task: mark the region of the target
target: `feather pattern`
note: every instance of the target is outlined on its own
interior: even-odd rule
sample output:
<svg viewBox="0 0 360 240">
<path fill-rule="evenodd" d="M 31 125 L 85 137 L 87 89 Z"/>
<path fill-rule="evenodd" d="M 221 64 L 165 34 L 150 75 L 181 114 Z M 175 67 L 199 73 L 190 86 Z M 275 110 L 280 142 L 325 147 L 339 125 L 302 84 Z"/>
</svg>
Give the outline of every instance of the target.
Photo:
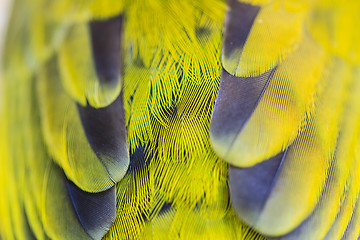
<svg viewBox="0 0 360 240">
<path fill-rule="evenodd" d="M 357 102 L 351 96 L 356 89 L 358 79 L 355 66 L 351 64 L 354 58 L 337 54 L 338 48 L 320 37 L 313 29 L 318 29 L 318 24 L 323 24 L 323 16 L 319 11 L 329 12 L 334 11 L 330 6 L 318 8 L 304 1 L 302 5 L 275 1 L 262 5 L 250 32 L 243 31 L 247 38 L 245 44 L 238 49 L 233 49 L 233 54 L 223 55 L 223 71 L 229 72 L 222 75 L 219 91 L 212 116 L 210 133 L 213 148 L 223 159 L 231 164 L 229 174 L 231 197 L 234 207 L 238 214 L 245 222 L 265 235 L 282 239 L 339 239 L 343 236 L 352 216 L 358 194 L 359 186 L 354 189 L 353 174 L 357 172 L 357 160 L 354 156 L 356 144 L 350 141 L 358 134 L 356 120 L 359 116 Z M 296 31 L 298 24 L 287 24 L 298 15 L 292 11 L 301 11 L 300 33 L 280 33 L 291 25 L 291 31 Z M 274 73 L 270 78 L 268 85 L 259 84 L 259 78 L 276 65 Z M 269 37 L 255 33 L 260 25 L 270 24 L 277 27 L 259 34 L 270 34 Z M 252 84 L 259 86 L 257 91 L 251 91 L 251 84 L 241 85 L 235 82 L 248 81 L 253 80 Z M 261 17 L 266 11 L 273 11 L 279 16 L 277 20 L 266 20 L 272 14 L 266 13 L 266 17 Z M 277 21 L 285 16 L 290 17 L 283 28 L 277 25 Z M 246 47 L 252 48 L 252 44 L 257 44 L 257 49 L 250 50 L 252 61 L 247 58 Z M 253 62 L 255 66 L 268 67 L 259 71 L 250 70 Z M 238 62 L 243 63 L 230 68 L 228 63 L 239 58 Z M 274 37 L 278 39 L 273 47 L 267 47 L 268 43 L 273 41 Z M 265 58 L 272 55 L 277 60 L 272 63 Z M 239 79 L 237 69 L 241 69 L 245 77 Z M 225 24 L 225 31 L 233 31 L 235 28 Z M 340 38 L 340 28 L 331 33 Z M 257 57 L 257 50 L 264 61 L 259 64 Z M 311 10 L 317 13 L 308 15 L 303 10 Z M 352 129 L 351 134 L 346 131 L 349 125 Z M 255 106 L 252 99 L 259 99 Z M 322 31 L 331 30 L 323 26 Z M 296 37 L 296 41 L 292 43 L 292 36 Z M 279 40 L 282 36 L 287 38 L 283 41 Z M 288 12 L 283 15 L 278 10 Z M 258 36 L 252 40 L 252 34 Z M 280 44 L 279 53 L 276 44 Z M 268 50 L 262 51 L 262 45 Z M 227 43 L 225 36 L 224 48 Z"/>
<path fill-rule="evenodd" d="M 169 0 L 122 0 L 59 1 L 51 0 L 16 0 L 6 43 L 1 101 L 0 140 L 0 239 L 249 239 L 356 239 L 360 235 L 359 220 L 359 119 L 360 114 L 359 47 L 359 21 L 354 17 L 360 8 L 360 4 L 354 0 L 343 3 L 339 1 L 255 0 L 234 1 L 208 0 L 183 1 Z"/>
<path fill-rule="evenodd" d="M 87 104 L 96 107 L 105 107 L 114 101 L 120 93 L 121 86 L 120 73 L 120 51 L 122 18 L 120 16 L 104 21 L 93 21 L 89 24 L 83 23 L 76 24 L 71 27 L 59 50 L 59 69 L 64 86 L 68 93 L 78 102 L 83 106 Z M 74 55 L 74 51 L 81 51 L 81 53 Z"/>
<path fill-rule="evenodd" d="M 57 71 L 56 60 L 46 69 L 38 82 L 38 92 L 43 124 L 42 123 L 44 138 L 50 152 L 61 166 L 64 170 L 68 178 L 78 185 L 82 189 L 86 191 L 93 192 L 106 190 L 112 186 L 116 180 L 120 180 L 126 171 L 127 165 L 120 162 L 120 167 L 117 171 L 121 170 L 120 178 L 115 175 L 111 175 L 111 171 L 107 170 L 108 161 L 101 162 L 91 147 L 87 139 L 75 104 L 64 91 L 58 78 L 50 75 L 60 76 Z M 59 100 L 62 104 L 57 104 Z"/>
</svg>

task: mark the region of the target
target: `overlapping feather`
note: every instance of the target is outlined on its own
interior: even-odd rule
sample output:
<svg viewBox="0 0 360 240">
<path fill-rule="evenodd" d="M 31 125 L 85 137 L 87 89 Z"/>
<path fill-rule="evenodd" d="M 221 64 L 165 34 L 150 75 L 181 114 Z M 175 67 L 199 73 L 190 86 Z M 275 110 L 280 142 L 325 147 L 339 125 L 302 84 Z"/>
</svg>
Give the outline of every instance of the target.
<svg viewBox="0 0 360 240">
<path fill-rule="evenodd" d="M 359 4 L 354 2 L 345 5 L 335 1 L 326 1 L 315 3 L 305 2 L 299 3 L 280 1 L 271 1 L 262 4 L 245 43 L 241 48 L 233 49 L 233 54 L 226 54 L 228 41 L 224 43 L 225 53 L 222 57 L 224 70 L 234 76 L 255 77 L 273 68 L 274 73 L 270 77 L 253 110 L 246 115 L 225 122 L 236 131 L 230 132 L 219 124 L 219 120 L 231 115 L 231 110 L 227 110 L 223 99 L 218 98 L 219 104 L 215 104 L 213 116 L 214 123 L 211 138 L 214 149 L 223 159 L 231 164 L 230 179 L 233 204 L 240 218 L 265 235 L 286 239 L 338 239 L 350 235 L 347 231 L 356 212 L 355 206 L 359 188 L 356 178 L 357 170 L 356 143 L 350 139 L 358 139 L 357 120 L 359 108 L 353 94 L 357 95 L 358 77 L 357 46 L 350 47 L 358 36 L 351 29 L 359 25 L 359 21 L 351 17 L 342 15 L 360 8 Z M 256 186 L 267 194 L 259 195 L 244 192 L 240 186 L 253 184 L 251 179 L 239 178 L 246 175 L 239 173 L 255 174 L 256 168 L 267 173 L 274 170 L 264 165 L 266 161 L 275 161 L 277 154 L 282 155 L 280 164 L 268 187 Z M 272 25 L 260 32 L 263 37 L 252 38 L 256 33 L 257 25 Z M 272 13 L 261 16 L 268 10 L 275 14 L 279 9 L 288 13 L 266 20 Z M 289 24 L 296 15 L 297 10 L 301 12 L 300 24 Z M 220 84 L 220 97 L 232 93 Z M 286 28 L 274 27 L 282 17 L 288 19 L 279 21 Z M 255 43 L 257 47 L 249 51 L 249 58 L 246 51 Z M 273 46 L 266 45 L 276 37 L 277 39 Z M 241 117 L 246 119 L 244 126 L 239 123 Z M 265 69 L 255 71 L 250 68 L 260 67 Z M 260 65 L 258 59 L 266 59 Z M 266 61 L 268 55 L 273 61 Z M 244 80 L 233 78 L 234 82 Z M 257 51 L 265 46 L 266 50 Z M 232 101 L 229 97 L 224 101 Z M 239 70 L 245 71 L 239 75 Z M 300 31 L 295 34 L 297 27 Z M 289 48 L 291 42 L 293 47 Z"/>
<path fill-rule="evenodd" d="M 107 189 L 115 183 L 89 143 L 75 104 L 107 107 L 118 95 L 121 85 L 105 90 L 100 97 L 95 89 L 98 83 L 90 51 L 87 23 L 92 20 L 102 20 L 125 13 L 124 42 L 123 98 L 130 151 L 130 167 L 120 169 L 124 176 L 117 179 L 117 219 L 104 239 L 142 238 L 147 239 L 226 239 L 262 239 L 260 235 L 244 224 L 243 220 L 262 233 L 286 239 L 314 236 L 327 239 L 352 238 L 359 235 L 359 206 L 358 141 L 359 93 L 358 74 L 359 54 L 357 42 L 359 35 L 356 30 L 360 22 L 348 12 L 357 12 L 359 5 L 355 0 L 345 4 L 335 1 L 245 1 L 251 4 L 258 4 L 260 9 L 243 49 L 238 49 L 229 57 L 221 55 L 222 33 L 226 7 L 224 1 L 153 1 L 149 0 L 135 1 L 19 1 L 15 3 L 4 63 L 4 91 L 1 123 L 0 166 L 0 192 L 4 197 L 0 198 L 0 232 L 3 239 L 49 238 L 60 239 L 88 237 L 77 218 L 65 183 L 67 177 L 84 190 L 95 192 Z M 219 85 L 221 66 L 230 74 L 243 77 L 253 77 L 275 68 L 271 79 L 245 126 L 240 129 L 234 124 L 234 135 L 217 138 L 209 138 L 211 115 Z M 265 204 L 256 222 L 250 222 L 234 209 L 228 199 L 228 164 L 239 167 L 253 167 L 285 150 L 284 161 L 275 179 Z M 80 62 L 84 68 L 75 67 Z"/>
<path fill-rule="evenodd" d="M 95 164 L 96 157 L 87 140 L 74 103 L 86 104 L 84 97 L 95 107 L 105 105 L 92 102 L 88 89 L 91 85 L 80 79 L 84 75 L 92 77 L 93 65 L 89 64 L 88 44 L 79 44 L 85 48 L 85 55 L 70 56 L 79 48 L 72 44 L 72 32 L 83 27 L 89 19 L 103 19 L 118 14 L 126 7 L 127 21 L 125 27 L 124 57 L 125 62 L 123 95 L 131 156 L 131 163 L 128 172 L 117 187 L 117 220 L 105 238 L 132 238 L 152 236 L 156 238 L 167 237 L 187 237 L 196 236 L 204 238 L 211 236 L 228 237 L 228 226 L 234 229 L 232 237 L 248 239 L 258 235 L 242 224 L 230 207 L 227 194 L 226 163 L 220 160 L 211 149 L 207 133 L 211 110 L 216 96 L 220 66 L 221 32 L 225 7 L 223 2 L 215 1 L 207 2 L 203 1 L 187 2 L 148 1 L 124 2 L 111 8 L 108 2 L 37 1 L 32 10 L 35 14 L 46 7 L 47 11 L 37 19 L 42 22 L 55 24 L 46 41 L 40 39 L 37 43 L 37 48 L 24 46 L 42 54 L 41 46 L 49 50 L 41 57 L 32 57 L 33 66 L 29 67 L 19 58 L 17 65 L 11 63 L 15 52 L 9 51 L 6 78 L 10 80 L 14 66 L 22 67 L 21 75 L 14 84 L 29 81 L 33 86 L 27 93 L 38 94 L 39 101 L 34 103 L 37 114 L 34 125 L 26 120 L 24 128 L 39 132 L 26 135 L 40 138 L 38 144 L 29 146 L 34 157 L 40 149 L 45 151 L 40 159 L 24 160 L 31 163 L 37 160 L 42 167 L 33 172 L 37 187 L 26 186 L 34 198 L 42 196 L 40 200 L 29 200 L 26 204 L 22 204 L 26 195 L 18 195 L 19 202 L 14 209 L 25 209 L 27 216 L 18 213 L 12 216 L 16 219 L 17 232 L 25 237 L 27 233 L 22 231 L 22 225 L 31 220 L 30 231 L 38 238 L 68 238 L 60 233 L 71 224 L 77 222 L 66 232 L 80 238 L 85 231 L 77 230 L 78 219 L 72 219 L 75 213 L 64 184 L 64 177 L 54 161 L 65 170 L 66 176 L 86 191 L 97 191 L 105 189 L 109 186 L 107 177 L 101 177 L 103 166 Z M 79 59 L 85 59 L 84 66 L 91 70 L 82 71 L 75 64 Z M 20 141 L 26 137 L 18 131 L 12 141 Z M 39 31 L 41 37 L 48 29 L 36 24 Z M 65 204 L 52 208 L 47 204 L 56 203 L 57 199 Z M 87 31 L 79 31 L 79 40 L 86 38 Z M 14 41 L 12 48 L 23 47 L 21 43 Z M 24 25 L 19 27 L 19 31 L 32 28 Z M 140 22 L 137 15 L 140 11 L 144 14 Z M 18 56 L 22 56 L 26 50 L 19 49 Z M 16 128 L 16 124 L 8 124 L 9 129 Z M 19 106 L 26 108 L 25 100 Z M 98 185 L 97 178 L 105 182 Z M 12 138 L 8 133 L 3 139 Z M 9 206 L 5 202 L 0 209 Z M 18 15 L 20 8 L 14 7 Z M 18 194 L 18 190 L 12 190 L 13 194 Z M 10 228 L 8 240 L 13 232 Z M 14 168 L 9 174 L 17 172 Z M 91 174 L 97 175 L 91 180 Z M 154 15 L 155 11 L 163 14 Z M 10 95 L 4 99 L 11 99 Z"/>
</svg>

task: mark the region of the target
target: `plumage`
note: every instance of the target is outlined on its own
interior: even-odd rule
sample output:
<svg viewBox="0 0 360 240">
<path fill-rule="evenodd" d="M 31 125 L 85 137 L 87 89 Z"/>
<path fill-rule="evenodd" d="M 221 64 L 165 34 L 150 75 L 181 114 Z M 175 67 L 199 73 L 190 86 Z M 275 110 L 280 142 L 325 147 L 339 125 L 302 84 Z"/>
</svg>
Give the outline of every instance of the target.
<svg viewBox="0 0 360 240">
<path fill-rule="evenodd" d="M 313 0 L 197 0 L 193 1 L 155 0 L 72 0 L 57 1 L 51 0 L 14 0 L 2 61 L 0 116 L 0 239 L 7 239 L 312 239 L 357 239 L 360 235 L 360 166 L 359 162 L 360 104 L 360 64 L 359 1 Z"/>
<path fill-rule="evenodd" d="M 77 215 L 81 224 L 84 228 L 88 235 L 93 239 L 101 239 L 110 228 L 115 221 L 116 213 L 116 191 L 115 186 L 109 189 L 102 192 L 94 193 L 90 193 L 83 191 L 79 188 L 73 183 L 67 179 L 66 185 Z"/>
</svg>

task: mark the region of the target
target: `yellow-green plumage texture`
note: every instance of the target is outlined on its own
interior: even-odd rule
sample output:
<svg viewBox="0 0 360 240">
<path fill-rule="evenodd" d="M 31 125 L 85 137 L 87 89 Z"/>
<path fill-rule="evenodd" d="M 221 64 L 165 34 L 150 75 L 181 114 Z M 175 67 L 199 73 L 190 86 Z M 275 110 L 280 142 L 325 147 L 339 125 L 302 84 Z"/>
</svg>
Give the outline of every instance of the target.
<svg viewBox="0 0 360 240">
<path fill-rule="evenodd" d="M 113 84 L 101 84 L 97 78 L 95 67 L 92 60 L 91 48 L 90 44 L 89 33 L 86 23 L 80 23 L 70 28 L 67 36 L 59 50 L 59 67 L 62 81 L 69 94 L 78 102 L 85 106 L 88 100 L 90 105 L 97 107 L 103 107 L 108 105 L 116 99 L 120 92 L 121 87 L 120 82 Z M 73 54 L 79 49 L 84 49 L 81 55 Z"/>
<path fill-rule="evenodd" d="M 230 54 L 225 54 L 228 14 L 232 1 L 211 0 L 179 1 L 171 0 L 99 1 L 15 0 L 6 43 L 1 80 L 0 159 L 0 238 L 5 239 L 83 239 L 90 238 L 74 208 L 67 184 L 68 178 L 83 191 L 98 194 L 116 185 L 116 219 L 103 239 L 262 239 L 267 236 L 283 239 L 357 239 L 360 233 L 359 195 L 360 191 L 359 137 L 360 129 L 359 29 L 360 21 L 355 17 L 360 9 L 358 1 L 329 1 L 247 0 L 237 4 L 252 4 L 260 7 L 244 45 L 235 47 Z M 271 77 L 243 127 L 236 120 L 225 123 L 234 130 L 229 134 L 221 134 L 221 128 L 211 126 L 217 117 L 217 106 L 222 100 L 217 95 L 223 76 L 222 71 L 237 77 L 254 77 L 272 70 Z M 120 154 L 115 161 L 108 155 L 96 151 L 87 131 L 81 111 L 82 107 L 105 108 L 118 99 L 120 92 L 125 113 L 126 137 L 129 156 Z M 249 204 L 249 215 L 244 215 L 237 208 L 235 196 L 228 188 L 237 186 L 233 178 L 229 181 L 228 167 L 251 169 L 282 152 L 285 154 L 261 210 L 256 213 Z M 98 77 L 91 45 L 90 22 L 102 21 L 123 15 L 121 39 L 121 73 L 115 83 L 108 84 Z"/>
<path fill-rule="evenodd" d="M 359 40 L 359 34 L 353 30 L 358 28 L 359 22 L 356 18 L 349 19 L 350 12 L 360 10 L 357 2 L 339 3 L 335 1 L 295 2 L 265 1 L 256 17 L 244 47 L 235 49 L 233 55 L 222 55 L 224 69 L 231 74 L 242 77 L 254 77 L 274 67 L 274 73 L 244 126 L 240 129 L 234 124 L 235 132 L 221 135 L 214 130 L 211 136 L 214 149 L 224 160 L 237 167 L 251 167 L 285 151 L 282 162 L 260 213 L 243 220 L 266 235 L 282 236 L 286 239 L 298 238 L 303 239 L 341 239 L 350 219 L 358 221 L 352 213 L 358 197 L 358 190 L 353 189 L 358 174 L 357 165 L 357 146 L 351 139 L 358 141 L 357 127 L 359 115 L 357 101 L 352 97 L 358 96 L 358 53 L 357 46 L 349 47 Z M 264 25 L 266 29 L 259 30 Z"/>
</svg>

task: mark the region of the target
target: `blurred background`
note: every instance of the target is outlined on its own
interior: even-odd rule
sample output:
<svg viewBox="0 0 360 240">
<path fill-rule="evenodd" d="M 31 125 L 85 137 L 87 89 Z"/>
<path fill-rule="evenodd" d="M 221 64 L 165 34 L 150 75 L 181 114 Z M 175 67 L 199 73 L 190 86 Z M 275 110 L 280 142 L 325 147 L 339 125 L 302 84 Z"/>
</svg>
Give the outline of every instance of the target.
<svg viewBox="0 0 360 240">
<path fill-rule="evenodd" d="M 7 22 L 11 11 L 10 8 L 10 4 L 11 0 L 0 0 L 0 56 L 2 56 L 2 52 L 5 34 Z M 0 57 L 0 65 L 1 66 L 2 57 Z M 1 71 L 1 67 L 0 67 L 0 71 Z"/>
</svg>

